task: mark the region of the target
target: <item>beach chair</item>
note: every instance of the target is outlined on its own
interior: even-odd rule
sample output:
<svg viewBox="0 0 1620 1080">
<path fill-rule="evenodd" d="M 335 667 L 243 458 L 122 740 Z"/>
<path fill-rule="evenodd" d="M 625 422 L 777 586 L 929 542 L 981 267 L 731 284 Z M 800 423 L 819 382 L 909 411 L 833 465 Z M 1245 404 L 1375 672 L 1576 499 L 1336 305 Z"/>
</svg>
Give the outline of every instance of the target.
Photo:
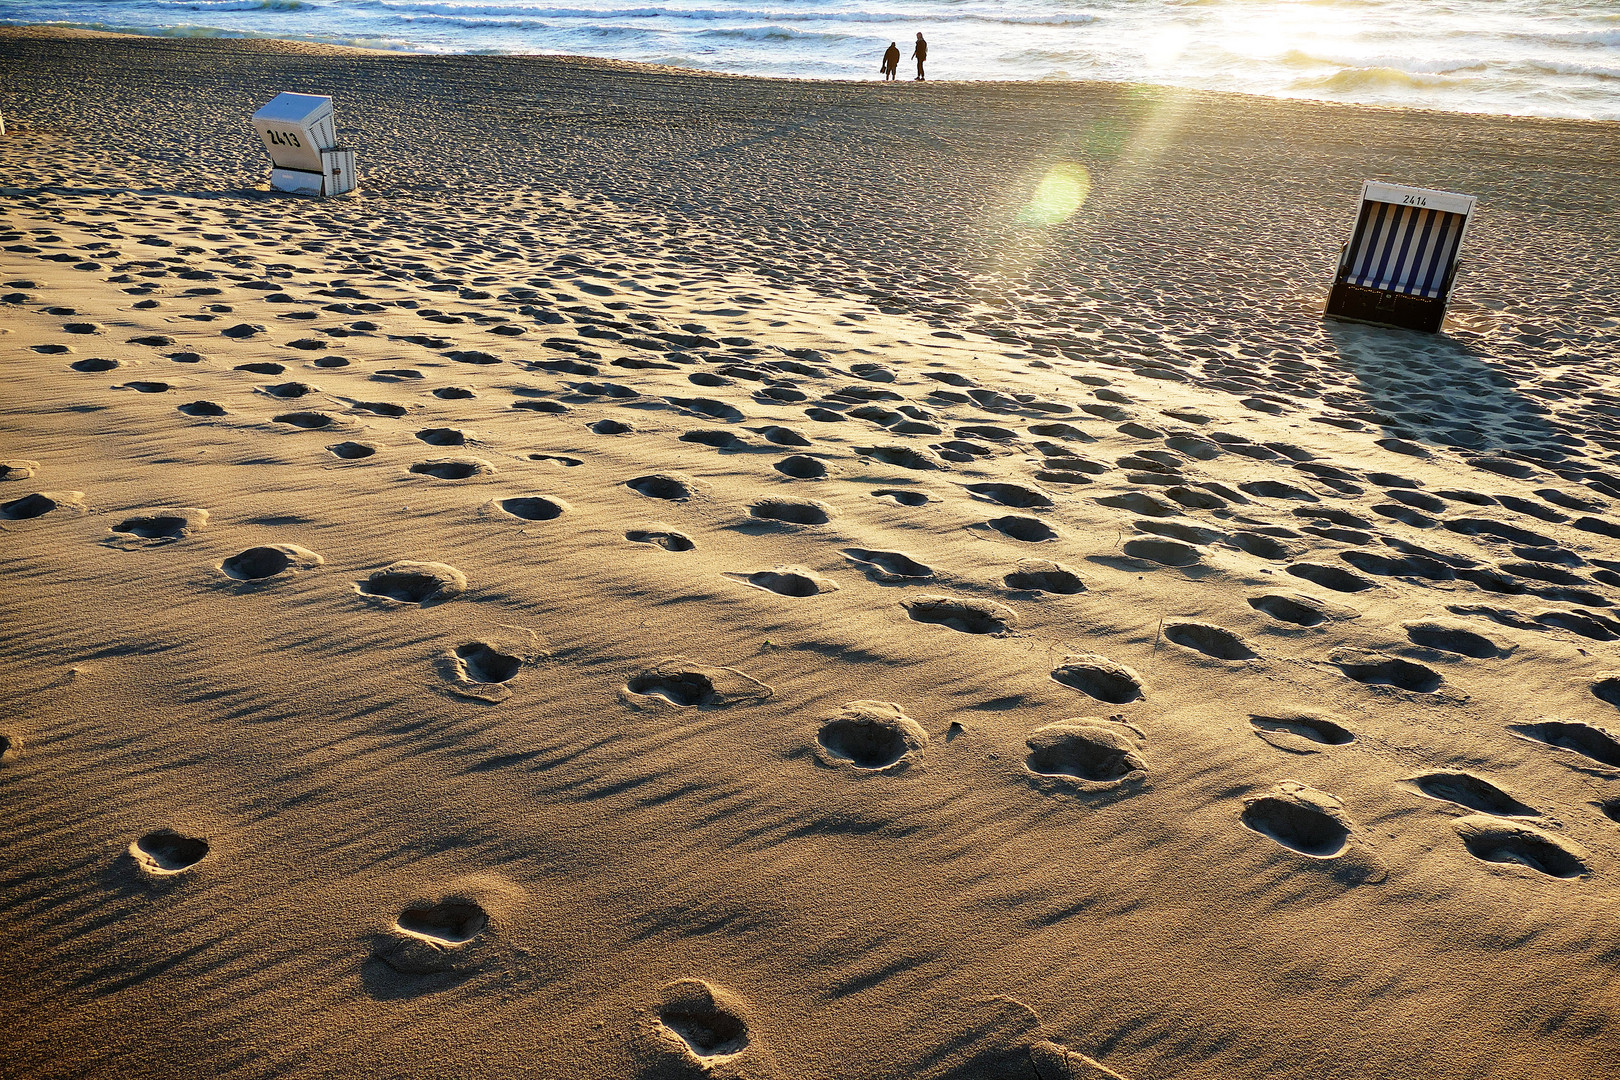
<svg viewBox="0 0 1620 1080">
<path fill-rule="evenodd" d="M 1476 203 L 1474 196 L 1368 181 L 1363 184 L 1353 237 L 1342 248 L 1337 275 L 1324 314 L 1344 320 L 1433 332 L 1440 329 L 1459 263 L 1458 255 Z"/>
<path fill-rule="evenodd" d="M 281 93 L 253 115 L 252 122 L 263 142 L 272 162 L 270 185 L 273 190 L 296 193 L 332 196 L 346 193 L 356 188 L 355 151 L 337 144 L 332 98 L 325 96 Z"/>
</svg>

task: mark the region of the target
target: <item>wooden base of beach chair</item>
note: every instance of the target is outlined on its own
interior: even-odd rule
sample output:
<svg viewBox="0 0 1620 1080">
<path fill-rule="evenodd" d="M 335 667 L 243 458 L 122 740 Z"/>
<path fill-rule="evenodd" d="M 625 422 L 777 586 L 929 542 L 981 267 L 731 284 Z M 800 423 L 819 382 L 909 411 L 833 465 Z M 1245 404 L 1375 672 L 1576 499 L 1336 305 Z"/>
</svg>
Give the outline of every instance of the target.
<svg viewBox="0 0 1620 1080">
<path fill-rule="evenodd" d="M 1328 317 L 1349 321 L 1434 333 L 1440 329 L 1446 310 L 1445 297 L 1427 298 L 1361 287 L 1342 280 L 1333 285 L 1325 312 Z"/>
</svg>

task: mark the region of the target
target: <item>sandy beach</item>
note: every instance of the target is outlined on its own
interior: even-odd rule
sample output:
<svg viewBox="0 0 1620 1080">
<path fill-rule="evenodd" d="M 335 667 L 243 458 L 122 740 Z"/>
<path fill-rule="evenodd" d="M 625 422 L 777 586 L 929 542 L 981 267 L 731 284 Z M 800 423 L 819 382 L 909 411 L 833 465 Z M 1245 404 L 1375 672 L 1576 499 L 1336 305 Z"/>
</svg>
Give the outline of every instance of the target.
<svg viewBox="0 0 1620 1080">
<path fill-rule="evenodd" d="M 1 1078 L 432 1077 L 1056 1080 L 1593 1080 L 1620 1076 L 1620 310 L 1620 125 L 1377 109 L 1109 84 L 786 82 L 566 58 L 396 55 L 266 41 L 187 41 L 0 27 L 0 836 Z M 1481 200 L 1446 328 L 1434 336 L 1322 320 L 1321 309 L 1366 178 L 1465 192 Z M 279 91 L 332 94 L 362 187 L 335 200 L 273 195 L 249 115 Z"/>
</svg>

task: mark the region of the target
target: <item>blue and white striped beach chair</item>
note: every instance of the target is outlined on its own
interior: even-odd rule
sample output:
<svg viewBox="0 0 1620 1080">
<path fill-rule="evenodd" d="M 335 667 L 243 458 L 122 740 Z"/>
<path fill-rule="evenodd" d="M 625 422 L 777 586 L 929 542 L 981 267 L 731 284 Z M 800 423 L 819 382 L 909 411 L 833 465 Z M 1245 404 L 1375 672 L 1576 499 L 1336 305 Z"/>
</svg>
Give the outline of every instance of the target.
<svg viewBox="0 0 1620 1080">
<path fill-rule="evenodd" d="M 1325 313 L 1340 319 L 1433 332 L 1440 329 L 1458 266 L 1458 254 L 1477 201 L 1473 196 L 1367 181 L 1362 186 L 1360 206 L 1352 239 L 1343 246 L 1338 272 Z"/>
</svg>

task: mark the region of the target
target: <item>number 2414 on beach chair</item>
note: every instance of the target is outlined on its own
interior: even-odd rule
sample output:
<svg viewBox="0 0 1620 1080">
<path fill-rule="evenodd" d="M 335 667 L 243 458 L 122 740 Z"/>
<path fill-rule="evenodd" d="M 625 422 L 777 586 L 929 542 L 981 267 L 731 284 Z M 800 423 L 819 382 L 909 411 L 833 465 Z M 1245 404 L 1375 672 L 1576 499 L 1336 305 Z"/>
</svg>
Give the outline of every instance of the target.
<svg viewBox="0 0 1620 1080">
<path fill-rule="evenodd" d="M 1432 332 L 1440 329 L 1459 263 L 1460 249 L 1476 204 L 1474 196 L 1368 181 L 1363 184 L 1353 237 L 1342 248 L 1337 275 L 1324 314 L 1341 319 Z"/>
</svg>

